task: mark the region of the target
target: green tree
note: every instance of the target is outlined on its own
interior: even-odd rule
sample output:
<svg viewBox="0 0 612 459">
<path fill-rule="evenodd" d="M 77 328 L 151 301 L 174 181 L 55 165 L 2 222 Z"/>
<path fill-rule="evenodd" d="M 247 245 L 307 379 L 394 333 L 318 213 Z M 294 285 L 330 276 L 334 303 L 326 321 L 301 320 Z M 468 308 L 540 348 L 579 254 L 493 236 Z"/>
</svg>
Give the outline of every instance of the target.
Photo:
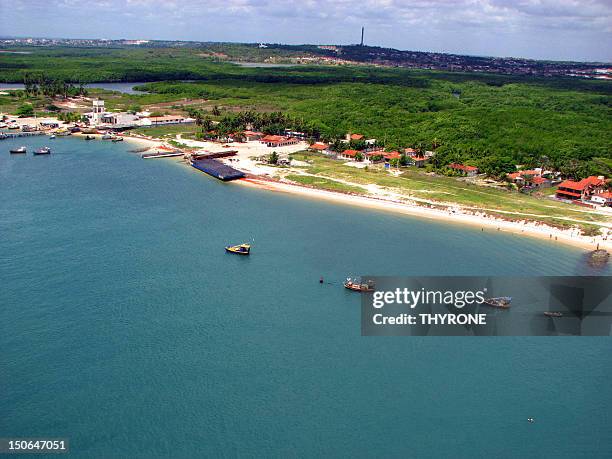
<svg viewBox="0 0 612 459">
<path fill-rule="evenodd" d="M 34 109 L 32 104 L 27 103 L 21 105 L 17 108 L 16 113 L 19 117 L 30 117 L 34 115 Z"/>
</svg>

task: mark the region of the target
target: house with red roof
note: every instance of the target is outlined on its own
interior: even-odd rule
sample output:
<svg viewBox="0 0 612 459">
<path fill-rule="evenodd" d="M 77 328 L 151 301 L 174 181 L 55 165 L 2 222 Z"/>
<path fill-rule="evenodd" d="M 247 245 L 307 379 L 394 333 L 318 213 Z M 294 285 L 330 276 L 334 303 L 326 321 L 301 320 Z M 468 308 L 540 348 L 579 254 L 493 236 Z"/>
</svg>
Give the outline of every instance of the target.
<svg viewBox="0 0 612 459">
<path fill-rule="evenodd" d="M 579 181 L 566 180 L 560 183 L 556 192 L 556 197 L 560 199 L 577 200 L 589 200 L 592 195 L 604 192 L 608 182 L 603 176 L 590 176 Z"/>
<path fill-rule="evenodd" d="M 612 207 L 612 192 L 608 191 L 603 192 L 592 195 L 591 200 L 593 203 L 606 207 Z"/>
<path fill-rule="evenodd" d="M 532 187 L 535 188 L 547 188 L 551 186 L 552 182 L 548 179 L 544 177 L 540 176 L 536 176 L 527 181 L 526 182 L 527 185 Z"/>
<path fill-rule="evenodd" d="M 357 150 L 353 150 L 349 149 L 344 151 L 340 153 L 339 152 L 337 157 L 340 159 L 355 160 L 357 155 L 357 154 L 361 153 Z"/>
<path fill-rule="evenodd" d="M 317 142 L 310 145 L 309 150 L 317 152 L 322 152 L 328 149 L 329 147 L 329 145 L 325 143 L 319 142 Z"/>
<path fill-rule="evenodd" d="M 262 132 L 246 130 L 243 133 L 246 140 L 249 141 L 256 141 L 261 139 L 265 136 Z"/>
<path fill-rule="evenodd" d="M 448 167 L 455 171 L 467 176 L 473 176 L 477 175 L 478 171 L 478 168 L 474 166 L 465 165 L 457 163 L 451 163 Z"/>
<path fill-rule="evenodd" d="M 364 155 L 367 160 L 374 162 L 379 162 L 384 160 L 384 150 L 380 149 L 374 149 L 376 150 L 372 150 L 364 152 Z"/>
<path fill-rule="evenodd" d="M 421 156 L 417 154 L 413 154 L 415 155 L 410 156 L 410 159 L 416 167 L 424 167 L 427 160 L 426 156 Z"/>
<path fill-rule="evenodd" d="M 347 141 L 356 140 L 362 140 L 364 139 L 364 135 L 360 134 L 349 134 L 351 133 L 347 134 Z"/>
<path fill-rule="evenodd" d="M 400 153 L 396 151 L 394 151 L 390 152 L 384 153 L 383 158 L 388 161 L 393 160 L 398 160 L 401 158 L 401 154 Z"/>
<path fill-rule="evenodd" d="M 532 170 L 522 170 L 512 173 L 507 174 L 508 179 L 515 183 L 519 184 L 523 184 L 530 181 L 536 177 L 541 177 L 542 173 L 542 169 L 537 168 Z"/>
<path fill-rule="evenodd" d="M 297 144 L 299 139 L 292 137 L 287 137 L 276 135 L 267 135 L 261 138 L 261 143 L 264 143 L 268 147 L 281 147 L 289 145 Z"/>
</svg>

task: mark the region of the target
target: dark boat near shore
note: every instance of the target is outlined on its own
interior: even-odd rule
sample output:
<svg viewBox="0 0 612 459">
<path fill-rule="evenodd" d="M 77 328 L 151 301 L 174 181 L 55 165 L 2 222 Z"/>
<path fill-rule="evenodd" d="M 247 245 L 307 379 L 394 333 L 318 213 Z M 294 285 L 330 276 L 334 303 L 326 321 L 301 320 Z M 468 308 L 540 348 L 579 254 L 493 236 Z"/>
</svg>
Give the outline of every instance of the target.
<svg viewBox="0 0 612 459">
<path fill-rule="evenodd" d="M 51 149 L 47 147 L 43 147 L 34 151 L 33 155 L 47 155 L 51 153 Z"/>
<path fill-rule="evenodd" d="M 510 308 L 512 300 L 512 298 L 510 297 L 498 297 L 494 298 L 489 298 L 484 300 L 483 304 L 485 304 L 489 306 L 497 308 L 506 309 Z"/>
<path fill-rule="evenodd" d="M 11 154 L 26 154 L 27 152 L 27 150 L 25 146 L 21 146 L 21 147 L 14 149 L 9 150 Z"/>
<path fill-rule="evenodd" d="M 352 280 L 351 278 L 347 278 L 343 284 L 345 288 L 353 291 L 362 292 L 369 292 L 374 291 L 375 287 L 374 282 L 370 280 L 364 282 L 360 282 L 356 280 Z"/>
<path fill-rule="evenodd" d="M 85 138 L 85 140 L 94 140 L 95 138 L 94 136 L 86 135 Z"/>
</svg>

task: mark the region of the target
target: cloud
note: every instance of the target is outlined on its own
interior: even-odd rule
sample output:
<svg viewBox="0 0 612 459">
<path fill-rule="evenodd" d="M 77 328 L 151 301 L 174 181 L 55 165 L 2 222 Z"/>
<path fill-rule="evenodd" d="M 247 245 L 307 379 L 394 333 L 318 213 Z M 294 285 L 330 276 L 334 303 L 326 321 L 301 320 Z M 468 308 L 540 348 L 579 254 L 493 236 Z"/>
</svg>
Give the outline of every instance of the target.
<svg viewBox="0 0 612 459">
<path fill-rule="evenodd" d="M 378 44 L 411 49 L 416 45 L 434 50 L 449 48 L 456 53 L 466 43 L 471 44 L 465 52 L 516 54 L 530 51 L 524 40 L 530 39 L 534 50 L 542 46 L 538 42 L 547 42 L 559 50 L 577 48 L 581 53 L 591 45 L 599 54 L 609 58 L 610 51 L 604 51 L 605 43 L 612 41 L 612 1 L 607 0 L 293 0 L 103 0 L 92 2 L 78 0 L 13 0 L 0 17 L 0 28 L 5 33 L 33 35 L 48 34 L 51 30 L 58 36 L 113 37 L 245 41 L 264 41 L 298 43 L 337 43 L 357 41 L 359 26 L 366 25 L 366 37 L 375 38 Z M 531 55 L 540 55 L 543 48 Z"/>
</svg>

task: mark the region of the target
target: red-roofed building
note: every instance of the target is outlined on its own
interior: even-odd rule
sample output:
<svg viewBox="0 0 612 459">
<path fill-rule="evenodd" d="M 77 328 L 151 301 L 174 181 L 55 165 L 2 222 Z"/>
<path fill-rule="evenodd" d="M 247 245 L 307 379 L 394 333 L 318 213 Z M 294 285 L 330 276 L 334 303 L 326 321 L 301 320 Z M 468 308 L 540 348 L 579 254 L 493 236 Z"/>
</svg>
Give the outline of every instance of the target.
<svg viewBox="0 0 612 459">
<path fill-rule="evenodd" d="M 527 179 L 526 182 L 529 185 L 535 188 L 547 188 L 551 186 L 551 181 L 541 176 L 537 176 L 530 179 L 531 180 Z"/>
<path fill-rule="evenodd" d="M 573 200 L 587 200 L 594 194 L 598 194 L 603 191 L 607 181 L 603 176 L 591 176 L 576 182 L 571 180 L 567 180 L 559 184 L 556 194 L 557 198 Z"/>
<path fill-rule="evenodd" d="M 364 135 L 358 134 L 352 134 L 348 135 L 348 140 L 360 140 L 364 139 Z"/>
<path fill-rule="evenodd" d="M 535 169 L 533 170 L 525 170 L 519 171 L 512 173 L 507 174 L 507 177 L 512 181 L 519 184 L 531 182 L 532 179 L 536 177 L 541 177 L 541 169 Z"/>
<path fill-rule="evenodd" d="M 596 194 L 595 194 L 591 197 L 591 201 L 599 205 L 601 205 L 607 207 L 612 207 L 612 192 L 608 191 L 600 193 Z"/>
<path fill-rule="evenodd" d="M 291 137 L 288 138 L 283 136 L 275 135 L 265 135 L 260 141 L 265 144 L 269 147 L 281 147 L 289 145 L 298 144 L 298 139 Z"/>
<path fill-rule="evenodd" d="M 392 160 L 398 159 L 398 161 L 401 157 L 401 155 L 400 153 L 396 151 L 392 151 L 384 154 L 384 159 L 389 161 Z"/>
<path fill-rule="evenodd" d="M 329 145 L 321 142 L 317 142 L 310 145 L 309 149 L 313 151 L 316 151 L 321 152 L 328 149 L 329 147 Z"/>
<path fill-rule="evenodd" d="M 254 141 L 262 139 L 264 135 L 263 133 L 256 131 L 245 130 L 243 133 L 247 141 Z"/>
<path fill-rule="evenodd" d="M 364 156 L 369 160 L 373 162 L 383 161 L 384 157 L 384 150 L 378 149 L 377 150 L 373 150 L 364 152 Z"/>
<path fill-rule="evenodd" d="M 474 166 L 470 166 L 456 163 L 451 163 L 448 167 L 467 176 L 473 176 L 477 175 L 478 171 L 478 168 Z"/>
<path fill-rule="evenodd" d="M 411 156 L 410 158 L 416 167 L 424 167 L 427 160 L 428 159 L 424 156 L 420 156 L 415 154 L 416 155 Z"/>
<path fill-rule="evenodd" d="M 344 150 L 343 152 L 338 154 L 338 158 L 341 159 L 350 159 L 354 160 L 355 159 L 357 154 L 360 153 L 359 151 L 355 150 Z"/>
</svg>

